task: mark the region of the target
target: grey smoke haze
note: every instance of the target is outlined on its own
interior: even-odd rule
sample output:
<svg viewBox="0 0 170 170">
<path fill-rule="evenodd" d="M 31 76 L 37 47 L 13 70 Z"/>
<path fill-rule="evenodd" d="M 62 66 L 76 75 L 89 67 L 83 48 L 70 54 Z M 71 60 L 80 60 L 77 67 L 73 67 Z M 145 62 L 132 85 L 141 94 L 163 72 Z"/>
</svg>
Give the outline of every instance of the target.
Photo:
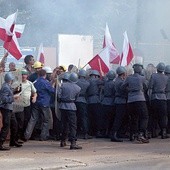
<svg viewBox="0 0 170 170">
<path fill-rule="evenodd" d="M 42 41 L 45 46 L 51 46 L 56 47 L 58 34 L 77 34 L 92 35 L 94 38 L 94 48 L 98 50 L 102 49 L 102 44 L 105 27 L 107 21 L 114 43 L 121 53 L 123 40 L 123 33 L 126 29 L 127 31 L 129 39 L 133 47 L 139 48 L 145 56 L 145 62 L 152 62 L 152 59 L 157 60 L 163 59 L 166 62 L 170 62 L 167 55 L 169 55 L 170 49 L 168 45 L 169 41 L 170 22 L 168 20 L 168 16 L 170 16 L 170 12 L 169 8 L 170 4 L 170 0 L 40 0 L 0 0 L 0 16 L 5 17 L 18 9 L 19 13 L 17 23 L 25 23 L 26 27 L 23 36 L 19 41 L 21 46 L 38 46 Z"/>
</svg>

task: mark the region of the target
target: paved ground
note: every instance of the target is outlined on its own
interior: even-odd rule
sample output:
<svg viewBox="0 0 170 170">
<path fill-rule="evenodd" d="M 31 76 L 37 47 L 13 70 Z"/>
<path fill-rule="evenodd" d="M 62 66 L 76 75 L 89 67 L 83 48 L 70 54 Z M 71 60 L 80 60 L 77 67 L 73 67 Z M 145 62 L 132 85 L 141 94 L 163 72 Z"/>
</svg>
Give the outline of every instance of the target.
<svg viewBox="0 0 170 170">
<path fill-rule="evenodd" d="M 170 139 L 152 139 L 149 144 L 133 144 L 128 141 L 121 143 L 115 143 L 111 142 L 107 139 L 92 139 L 90 140 L 79 140 L 78 143 L 83 146 L 83 150 L 69 150 L 69 146 L 62 148 L 59 147 L 59 141 L 47 141 L 43 142 L 39 141 L 32 141 L 26 142 L 22 148 L 13 148 L 9 151 L 5 152 L 0 151 L 0 169 L 5 170 L 53 170 L 64 169 L 83 170 L 92 169 L 96 170 L 100 170 L 107 169 L 105 170 L 117 169 L 124 170 L 137 169 L 142 170 L 147 169 L 151 170 L 160 169 L 170 169 Z"/>
</svg>

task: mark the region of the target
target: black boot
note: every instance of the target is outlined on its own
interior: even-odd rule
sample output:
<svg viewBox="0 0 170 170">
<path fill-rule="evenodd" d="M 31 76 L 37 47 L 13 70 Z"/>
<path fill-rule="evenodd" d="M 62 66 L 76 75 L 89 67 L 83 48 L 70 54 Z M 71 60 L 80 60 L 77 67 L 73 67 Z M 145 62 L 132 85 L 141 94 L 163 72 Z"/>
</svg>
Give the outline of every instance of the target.
<svg viewBox="0 0 170 170">
<path fill-rule="evenodd" d="M 71 141 L 70 149 L 72 150 L 81 149 L 82 149 L 82 147 L 77 145 L 76 142 L 77 141 Z"/>
<path fill-rule="evenodd" d="M 167 131 L 165 127 L 163 130 L 162 128 L 162 132 L 161 137 L 163 139 L 169 138 L 168 134 L 167 136 Z"/>
<path fill-rule="evenodd" d="M 66 141 L 64 139 L 62 142 L 61 140 L 60 147 L 65 147 L 66 145 Z"/>
<path fill-rule="evenodd" d="M 144 133 L 142 132 L 140 132 L 136 140 L 137 143 L 142 143 L 140 144 L 145 143 L 149 143 L 149 139 L 147 139 L 144 137 Z"/>
<path fill-rule="evenodd" d="M 10 150 L 10 147 L 7 147 L 3 146 L 3 142 L 1 140 L 0 143 L 0 151 L 5 151 Z"/>
<path fill-rule="evenodd" d="M 23 145 L 18 143 L 17 141 L 10 141 L 10 146 L 13 147 L 22 147 Z"/>
<path fill-rule="evenodd" d="M 117 136 L 117 132 L 114 132 L 111 138 L 111 141 L 114 142 L 123 142 L 123 140 L 119 139 Z"/>
<path fill-rule="evenodd" d="M 86 133 L 83 138 L 84 139 L 92 139 L 93 137 Z"/>
<path fill-rule="evenodd" d="M 130 137 L 130 141 L 133 141 L 131 142 L 136 141 L 134 140 L 138 137 L 137 136 L 136 134 L 132 134 L 131 132 Z"/>
</svg>

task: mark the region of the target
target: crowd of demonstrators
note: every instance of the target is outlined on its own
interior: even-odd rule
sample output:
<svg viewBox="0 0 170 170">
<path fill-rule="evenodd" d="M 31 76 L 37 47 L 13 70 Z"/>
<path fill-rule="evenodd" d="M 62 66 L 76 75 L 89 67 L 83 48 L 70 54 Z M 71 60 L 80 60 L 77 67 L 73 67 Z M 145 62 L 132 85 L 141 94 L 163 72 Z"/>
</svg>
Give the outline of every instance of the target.
<svg viewBox="0 0 170 170">
<path fill-rule="evenodd" d="M 165 66 L 165 63 L 159 63 L 156 68 L 150 63 L 145 70 L 141 64 L 137 63 L 133 65 L 132 70 L 128 71 L 125 67 L 119 66 L 116 71 L 110 70 L 103 78 L 97 70 L 90 69 L 86 71 L 82 69 L 78 70 L 73 64 L 70 64 L 67 69 L 63 66 L 57 66 L 53 71 L 49 66 L 44 66 L 38 61 L 34 61 L 33 55 L 29 55 L 24 58 L 25 66 L 21 71 L 22 79 L 21 88 L 12 89 L 11 86 L 14 78 L 12 72 L 18 70 L 13 62 L 9 64 L 9 72 L 6 73 L 4 79 L 5 83 L 1 87 L 0 108 L 3 119 L 3 125 L 0 132 L 0 150 L 6 150 L 12 147 L 21 147 L 23 142 L 32 139 L 43 141 L 50 139 L 56 140 L 60 140 L 60 146 L 64 148 L 67 144 L 67 137 L 70 142 L 70 149 L 83 149 L 76 142 L 78 137 L 87 140 L 94 137 L 99 138 L 109 138 L 113 142 L 123 142 L 125 137 L 128 137 L 130 141 L 141 144 L 145 143 L 149 143 L 149 139 L 160 135 L 162 139 L 167 139 L 170 132 L 170 65 Z M 23 111 L 14 113 L 12 103 L 20 97 Z M 10 142 L 10 147 L 4 147 L 3 144 L 7 137 L 9 130 L 11 131 Z M 6 52 L 0 64 L 0 71 L 5 72 L 4 63 L 8 55 Z"/>
</svg>

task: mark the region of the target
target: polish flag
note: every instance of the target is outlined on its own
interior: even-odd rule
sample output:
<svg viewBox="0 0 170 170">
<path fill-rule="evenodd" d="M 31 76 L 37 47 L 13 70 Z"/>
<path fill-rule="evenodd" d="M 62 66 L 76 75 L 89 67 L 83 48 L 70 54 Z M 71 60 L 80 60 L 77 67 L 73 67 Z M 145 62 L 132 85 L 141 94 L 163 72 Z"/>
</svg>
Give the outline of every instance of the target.
<svg viewBox="0 0 170 170">
<path fill-rule="evenodd" d="M 16 19 L 18 14 L 18 10 L 13 14 L 9 15 L 6 19 L 6 27 L 5 25 L 6 33 L 6 40 L 4 41 L 11 41 L 13 35 L 14 35 L 13 31 L 14 33 L 15 22 L 16 24 Z"/>
<path fill-rule="evenodd" d="M 19 45 L 17 39 L 16 35 L 14 34 L 12 37 L 11 41 L 5 41 L 4 44 L 4 48 L 14 57 L 18 60 L 22 57 L 22 56 Z"/>
<path fill-rule="evenodd" d="M 120 64 L 120 56 L 118 51 L 113 43 L 109 29 L 108 24 L 107 26 L 107 22 L 106 25 L 104 39 L 103 44 L 103 48 L 108 47 L 109 49 L 110 57 L 109 61 L 111 62 L 109 63 L 116 64 Z"/>
<path fill-rule="evenodd" d="M 17 12 L 11 15 L 10 15 L 5 19 L 1 17 L 0 18 L 0 39 L 4 41 L 11 41 L 13 34 L 15 24 L 17 16 L 18 10 Z"/>
<path fill-rule="evenodd" d="M 15 33 L 17 38 L 20 38 L 23 33 L 25 28 L 25 24 L 19 25 L 18 23 L 16 26 L 15 24 L 14 31 Z"/>
<path fill-rule="evenodd" d="M 128 38 L 126 30 L 123 35 L 124 35 L 123 51 L 122 53 L 121 60 L 121 66 L 125 66 L 129 65 L 133 58 L 134 57 L 131 45 L 130 44 Z"/>
<path fill-rule="evenodd" d="M 110 48 L 106 47 L 104 49 L 91 60 L 88 62 L 88 63 L 93 70 L 98 70 L 102 76 L 103 75 L 106 74 L 109 70 L 110 64 L 109 60 L 110 56 L 109 53 L 109 49 Z"/>
<path fill-rule="evenodd" d="M 39 47 L 38 54 L 37 61 L 41 62 L 43 65 L 45 62 L 44 51 L 43 47 L 43 43 L 41 43 Z"/>
</svg>

